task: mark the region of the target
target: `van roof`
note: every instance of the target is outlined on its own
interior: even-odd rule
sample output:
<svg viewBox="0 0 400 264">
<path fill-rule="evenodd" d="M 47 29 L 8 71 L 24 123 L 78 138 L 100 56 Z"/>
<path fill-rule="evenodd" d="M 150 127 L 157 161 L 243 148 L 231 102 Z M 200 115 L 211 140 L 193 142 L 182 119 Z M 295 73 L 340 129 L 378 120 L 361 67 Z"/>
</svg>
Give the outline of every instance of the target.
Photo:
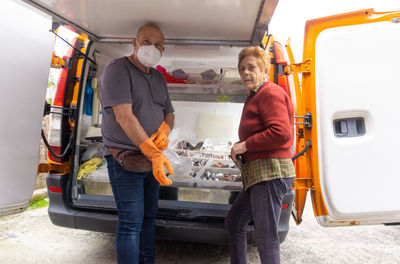
<svg viewBox="0 0 400 264">
<path fill-rule="evenodd" d="M 151 22 L 159 25 L 166 37 L 166 43 L 173 44 L 195 44 L 241 46 L 258 45 L 262 39 L 274 12 L 279 0 L 180 0 L 172 0 L 168 1 L 162 0 L 120 0 L 116 1 L 104 0 L 82 0 L 78 1 L 62 0 L 23 0 L 29 4 L 51 15 L 54 21 L 74 27 L 78 32 L 86 33 L 93 40 L 98 41 L 121 42 L 129 41 L 134 38 L 139 27 L 144 24 Z"/>
</svg>

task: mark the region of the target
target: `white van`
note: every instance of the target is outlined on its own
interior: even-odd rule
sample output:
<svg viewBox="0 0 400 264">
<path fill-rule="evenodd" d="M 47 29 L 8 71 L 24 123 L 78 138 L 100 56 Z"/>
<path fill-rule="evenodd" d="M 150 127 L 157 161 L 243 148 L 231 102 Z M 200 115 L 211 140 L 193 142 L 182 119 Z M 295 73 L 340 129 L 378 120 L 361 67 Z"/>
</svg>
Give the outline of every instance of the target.
<svg viewBox="0 0 400 264">
<path fill-rule="evenodd" d="M 166 50 L 159 64 L 166 70 L 169 91 L 176 113 L 175 127 L 170 139 L 170 150 L 180 170 L 172 177 L 174 185 L 160 188 L 159 212 L 157 218 L 157 237 L 167 239 L 206 242 L 227 242 L 223 219 L 241 188 L 239 171 L 227 157 L 230 145 L 236 140 L 237 128 L 245 95 L 236 70 L 238 52 L 247 45 L 260 45 L 272 54 L 271 80 L 279 84 L 290 94 L 296 108 L 296 140 L 293 149 L 297 176 L 293 191 L 285 194 L 279 228 L 281 242 L 286 238 L 291 213 L 300 224 L 308 190 L 311 195 L 316 219 L 324 226 L 400 223 L 400 199 L 396 191 L 400 180 L 396 172 L 396 154 L 400 144 L 392 138 L 397 126 L 397 101 L 400 94 L 396 62 L 400 60 L 400 12 L 376 13 L 371 9 L 308 21 L 306 25 L 303 62 L 295 64 L 288 44 L 287 51 L 268 33 L 268 25 L 278 1 L 237 0 L 234 4 L 227 1 L 69 1 L 28 0 L 24 1 L 1 1 L 0 6 L 0 27 L 7 40 L 2 40 L 0 70 L 2 78 L 0 104 L 2 124 L 0 158 L 0 216 L 24 211 L 31 195 L 38 169 L 37 163 L 46 88 L 50 65 L 63 68 L 52 105 L 45 107 L 45 113 L 50 115 L 50 134 L 45 136 L 49 146 L 49 164 L 41 164 L 38 171 L 48 171 L 49 215 L 54 224 L 66 227 L 114 233 L 117 220 L 115 205 L 101 153 L 102 144 L 99 130 L 101 115 L 97 94 L 97 78 L 111 59 L 132 54 L 132 41 L 139 26 L 148 22 L 157 22 L 166 36 Z M 80 35 L 71 42 L 71 48 L 65 58 L 55 58 L 52 53 L 56 30 L 61 25 L 67 26 Z M 186 82 L 178 83 L 171 76 L 178 70 L 186 74 Z M 208 71 L 215 77 L 206 79 L 201 74 Z M 94 171 L 85 166 L 88 162 L 96 165 Z M 302 74 L 302 88 L 298 80 L 298 74 Z M 253 227 L 249 224 L 249 242 Z"/>
</svg>

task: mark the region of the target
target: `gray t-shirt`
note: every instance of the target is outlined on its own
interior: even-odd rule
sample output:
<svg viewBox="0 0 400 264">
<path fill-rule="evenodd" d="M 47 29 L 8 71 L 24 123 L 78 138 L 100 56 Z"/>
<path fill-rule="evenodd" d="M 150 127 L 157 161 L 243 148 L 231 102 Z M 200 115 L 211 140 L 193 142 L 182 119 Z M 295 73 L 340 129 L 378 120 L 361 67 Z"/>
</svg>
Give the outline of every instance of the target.
<svg viewBox="0 0 400 264">
<path fill-rule="evenodd" d="M 104 145 L 118 147 L 128 149 L 138 149 L 138 147 L 131 141 L 117 122 L 111 107 L 120 104 L 132 104 L 132 111 L 142 126 L 147 135 L 150 136 L 155 133 L 164 119 L 165 115 L 174 111 L 168 92 L 166 82 L 163 75 L 154 68 L 150 68 L 149 74 L 143 72 L 131 63 L 127 57 L 112 60 L 105 68 L 99 80 L 99 88 L 103 114 L 101 127 Z"/>
</svg>

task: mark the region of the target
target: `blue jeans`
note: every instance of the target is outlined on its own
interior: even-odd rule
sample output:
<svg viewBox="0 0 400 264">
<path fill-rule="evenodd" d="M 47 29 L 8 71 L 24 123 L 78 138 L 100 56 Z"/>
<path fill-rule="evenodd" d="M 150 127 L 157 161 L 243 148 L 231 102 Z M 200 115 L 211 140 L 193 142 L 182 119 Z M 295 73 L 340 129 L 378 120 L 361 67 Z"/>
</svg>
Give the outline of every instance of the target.
<svg viewBox="0 0 400 264">
<path fill-rule="evenodd" d="M 140 173 L 135 173 L 124 170 L 114 159 L 111 155 L 105 157 L 107 161 L 109 177 L 116 204 L 118 215 L 118 223 L 116 235 L 116 252 L 119 264 L 135 264 L 139 263 L 148 264 L 155 264 L 155 222 L 158 206 L 159 183 L 155 179 L 152 172 Z"/>
</svg>

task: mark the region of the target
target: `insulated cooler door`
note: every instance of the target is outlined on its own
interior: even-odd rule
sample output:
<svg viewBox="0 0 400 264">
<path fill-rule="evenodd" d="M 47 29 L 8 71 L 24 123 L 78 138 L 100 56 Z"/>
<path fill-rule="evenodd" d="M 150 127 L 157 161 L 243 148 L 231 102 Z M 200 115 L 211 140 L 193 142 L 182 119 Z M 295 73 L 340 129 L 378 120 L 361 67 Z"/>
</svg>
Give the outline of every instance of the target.
<svg viewBox="0 0 400 264">
<path fill-rule="evenodd" d="M 37 173 L 38 165 L 40 137 L 44 104 L 54 38 L 49 31 L 51 27 L 51 20 L 40 13 L 31 11 L 22 2 L 8 1 L 0 1 L 0 31 L 2 35 L 0 54 L 0 127 L 0 216 L 19 212 L 25 209 L 32 194 Z"/>
</svg>

